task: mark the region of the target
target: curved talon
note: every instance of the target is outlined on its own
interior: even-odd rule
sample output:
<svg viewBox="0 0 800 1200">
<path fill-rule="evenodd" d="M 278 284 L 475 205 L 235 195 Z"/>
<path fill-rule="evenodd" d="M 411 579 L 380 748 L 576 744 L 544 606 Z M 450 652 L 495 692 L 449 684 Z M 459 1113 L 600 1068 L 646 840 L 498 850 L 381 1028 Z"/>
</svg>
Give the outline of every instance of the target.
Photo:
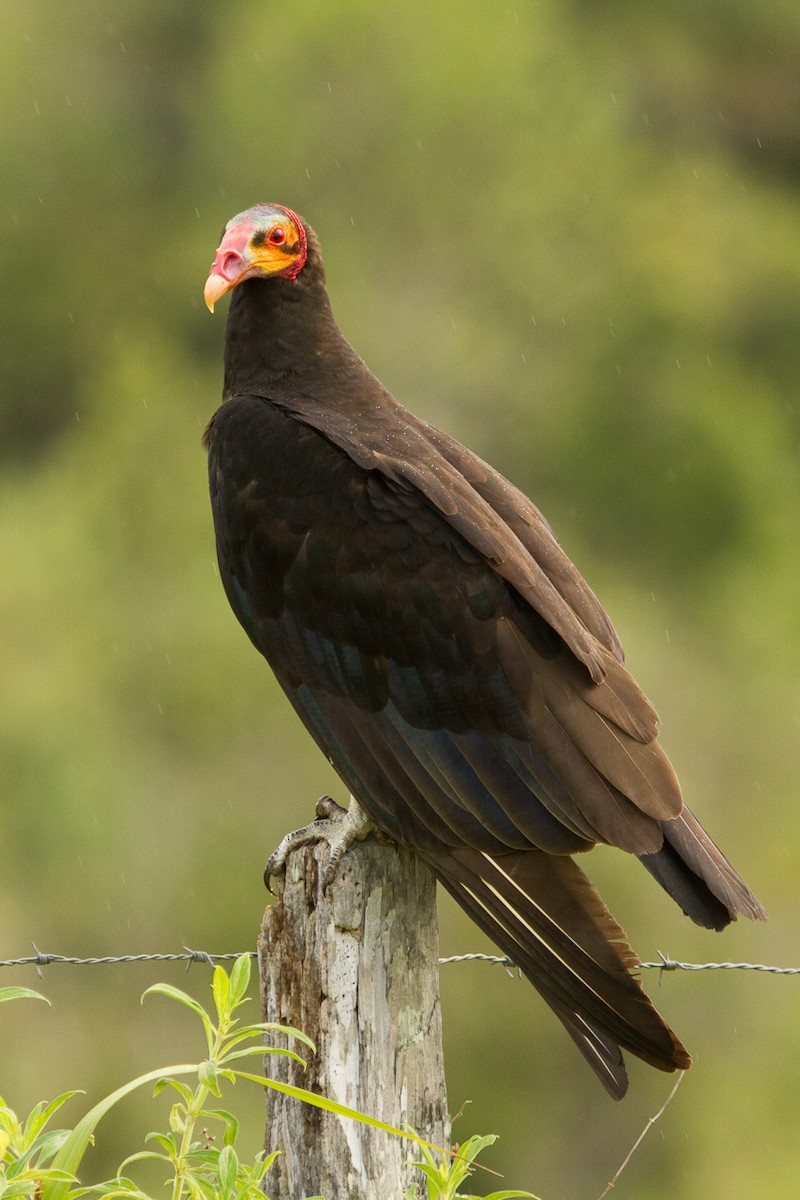
<svg viewBox="0 0 800 1200">
<path fill-rule="evenodd" d="M 295 849 L 320 841 L 327 842 L 330 850 L 328 861 L 325 865 L 322 878 L 323 890 L 327 889 L 335 874 L 339 864 L 349 848 L 376 829 L 352 796 L 348 810 L 344 809 L 328 796 L 322 796 L 317 803 L 315 820 L 307 825 L 287 834 L 267 861 L 264 874 L 266 888 L 271 892 L 271 877 L 284 871 L 289 854 Z"/>
</svg>

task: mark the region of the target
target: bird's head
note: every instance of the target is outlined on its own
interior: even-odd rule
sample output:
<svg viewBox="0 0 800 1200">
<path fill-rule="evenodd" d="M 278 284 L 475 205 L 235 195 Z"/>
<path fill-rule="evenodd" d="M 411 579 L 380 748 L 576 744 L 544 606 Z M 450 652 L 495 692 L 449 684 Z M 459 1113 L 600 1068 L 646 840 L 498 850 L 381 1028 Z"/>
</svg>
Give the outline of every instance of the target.
<svg viewBox="0 0 800 1200">
<path fill-rule="evenodd" d="M 260 204 L 233 217 L 226 225 L 204 288 L 204 299 L 209 311 L 213 312 L 215 303 L 226 293 L 246 279 L 276 277 L 295 279 L 305 264 L 308 250 L 306 231 L 301 219 L 288 208 L 272 204 Z"/>
</svg>

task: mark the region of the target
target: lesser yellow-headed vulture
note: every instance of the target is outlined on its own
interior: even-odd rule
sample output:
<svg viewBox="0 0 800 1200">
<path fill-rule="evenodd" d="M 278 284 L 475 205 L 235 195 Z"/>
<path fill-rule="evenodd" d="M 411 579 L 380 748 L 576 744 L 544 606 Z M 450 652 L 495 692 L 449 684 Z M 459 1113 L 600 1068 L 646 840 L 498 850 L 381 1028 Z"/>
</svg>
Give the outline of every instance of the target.
<svg viewBox="0 0 800 1200">
<path fill-rule="evenodd" d="M 666 1071 L 688 1067 L 691 1058 L 630 973 L 638 961 L 623 932 L 572 856 L 605 842 L 635 855 L 689 916 L 700 925 L 720 930 L 739 914 L 764 916 L 755 897 L 683 803 L 677 779 L 657 740 L 657 715 L 624 666 L 622 649 L 609 619 L 532 501 L 473 453 L 400 406 L 342 336 L 331 313 L 318 240 L 308 224 L 286 207 L 264 203 L 235 216 L 226 227 L 204 290 L 208 307 L 232 290 L 226 333 L 223 402 L 206 430 L 212 503 L 222 580 L 236 616 L 277 677 L 304 725 L 373 823 L 397 842 L 414 848 L 468 914 L 519 967 L 556 1013 L 611 1095 L 620 1098 L 628 1086 L 621 1048 Z"/>
</svg>

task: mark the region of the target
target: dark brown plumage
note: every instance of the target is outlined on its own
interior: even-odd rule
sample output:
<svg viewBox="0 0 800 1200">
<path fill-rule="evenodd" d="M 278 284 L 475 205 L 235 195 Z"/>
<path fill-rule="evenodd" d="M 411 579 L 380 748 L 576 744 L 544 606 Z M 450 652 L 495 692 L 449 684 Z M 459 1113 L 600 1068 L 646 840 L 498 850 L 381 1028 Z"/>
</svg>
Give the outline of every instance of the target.
<svg viewBox="0 0 800 1200">
<path fill-rule="evenodd" d="M 620 1047 L 665 1071 L 689 1066 L 689 1056 L 629 973 L 638 961 L 621 930 L 571 856 L 603 841 L 635 854 L 694 921 L 719 930 L 740 913 L 760 919 L 764 913 L 754 896 L 682 803 L 678 782 L 657 741 L 657 715 L 626 670 L 618 639 L 607 616 L 531 501 L 468 449 L 403 409 L 381 385 L 339 332 L 330 310 L 319 246 L 313 231 L 288 209 L 262 204 L 229 222 L 205 287 L 208 304 L 233 288 L 226 336 L 224 398 L 207 431 L 211 493 L 222 578 L 233 609 L 258 650 L 266 657 L 306 728 L 374 823 L 397 841 L 416 848 L 457 901 L 520 968 L 555 1011 L 611 1095 L 620 1098 L 628 1085 Z"/>
</svg>

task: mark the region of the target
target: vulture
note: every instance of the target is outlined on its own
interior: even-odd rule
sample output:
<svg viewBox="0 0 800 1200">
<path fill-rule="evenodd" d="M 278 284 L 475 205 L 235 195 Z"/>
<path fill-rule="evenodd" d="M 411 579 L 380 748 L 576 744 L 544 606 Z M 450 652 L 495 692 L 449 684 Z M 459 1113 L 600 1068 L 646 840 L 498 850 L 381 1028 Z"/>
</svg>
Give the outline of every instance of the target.
<svg viewBox="0 0 800 1200">
<path fill-rule="evenodd" d="M 600 842 L 631 852 L 695 923 L 719 931 L 739 914 L 763 919 L 760 903 L 684 804 L 675 774 L 657 739 L 657 714 L 624 666 L 622 648 L 610 620 L 535 505 L 502 475 L 453 438 L 408 412 L 379 382 L 340 331 L 331 312 L 319 242 L 309 224 L 285 206 L 261 203 L 233 217 L 225 228 L 203 291 L 208 308 L 232 291 L 225 335 L 223 400 L 205 432 L 217 552 L 225 591 L 236 616 L 258 651 L 265 657 L 303 724 L 374 826 L 421 856 L 447 891 L 532 983 L 562 1023 L 612 1097 L 622 1098 L 628 1083 L 622 1049 L 666 1072 L 688 1068 L 691 1057 L 641 989 L 634 972 L 639 962 L 622 930 L 574 858 Z"/>
</svg>

